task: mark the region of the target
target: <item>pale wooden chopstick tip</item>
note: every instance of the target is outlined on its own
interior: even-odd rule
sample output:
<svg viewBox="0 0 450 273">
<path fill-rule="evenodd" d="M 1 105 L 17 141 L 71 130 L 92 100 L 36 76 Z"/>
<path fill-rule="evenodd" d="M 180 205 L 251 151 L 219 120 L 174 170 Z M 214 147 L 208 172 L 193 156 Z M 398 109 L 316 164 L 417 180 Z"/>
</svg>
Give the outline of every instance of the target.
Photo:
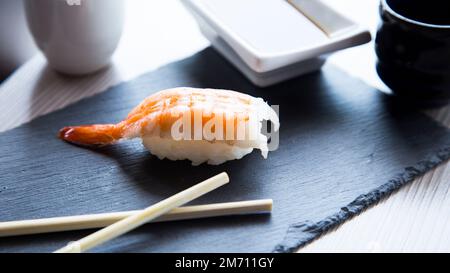
<svg viewBox="0 0 450 273">
<path fill-rule="evenodd" d="M 223 172 L 176 194 L 132 215 L 87 236 L 62 248 L 55 251 L 55 253 L 66 253 L 83 252 L 121 235 L 139 226 L 164 214 L 173 209 L 191 201 L 229 182 L 229 177 L 227 173 Z"/>
</svg>

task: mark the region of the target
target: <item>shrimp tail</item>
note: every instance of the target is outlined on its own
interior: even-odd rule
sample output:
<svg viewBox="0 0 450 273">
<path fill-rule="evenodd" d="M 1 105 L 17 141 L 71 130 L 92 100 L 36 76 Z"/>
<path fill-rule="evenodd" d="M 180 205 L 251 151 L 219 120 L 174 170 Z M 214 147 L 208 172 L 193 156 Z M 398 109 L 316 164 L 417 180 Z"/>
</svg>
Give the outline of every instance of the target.
<svg viewBox="0 0 450 273">
<path fill-rule="evenodd" d="M 99 125 L 71 126 L 62 128 L 59 132 L 59 138 L 68 142 L 79 145 L 88 146 L 99 146 L 112 144 L 118 140 L 122 137 L 122 131 L 120 126 L 113 124 L 101 124 Z"/>
</svg>

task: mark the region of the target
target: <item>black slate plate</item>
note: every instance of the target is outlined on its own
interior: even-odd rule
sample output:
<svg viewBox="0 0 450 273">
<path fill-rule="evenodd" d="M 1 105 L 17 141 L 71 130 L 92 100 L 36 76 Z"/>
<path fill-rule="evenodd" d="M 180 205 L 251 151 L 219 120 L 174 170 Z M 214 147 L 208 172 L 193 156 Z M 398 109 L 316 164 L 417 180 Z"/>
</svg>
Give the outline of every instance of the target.
<svg viewBox="0 0 450 273">
<path fill-rule="evenodd" d="M 203 203 L 268 198 L 274 198 L 274 210 L 272 215 L 240 216 L 166 223 L 149 224 L 93 250 L 105 252 L 252 252 L 291 251 L 315 238 L 328 229 L 342 222 L 450 156 L 450 132 L 422 114 L 401 106 L 385 95 L 333 67 L 266 89 L 259 89 L 249 83 L 212 49 L 207 49 L 192 57 L 172 64 L 115 87 L 107 92 L 85 100 L 0 135 L 0 221 L 137 209 L 143 208 L 222 171 L 227 171 L 232 179 L 230 184 L 201 198 L 193 203 Z M 280 147 L 264 161 L 257 151 L 241 160 L 217 166 L 203 165 L 195 168 L 185 161 L 173 162 L 166 160 L 160 161 L 144 150 L 139 142 L 130 142 L 94 150 L 72 146 L 55 138 L 57 130 L 66 125 L 90 123 L 108 123 L 120 120 L 140 101 L 152 92 L 175 86 L 212 87 L 238 90 L 261 96 L 273 104 L 279 104 L 281 122 Z M 42 252 L 52 251 L 93 231 L 86 231 L 7 238 L 0 238 L 0 251 L 7 252 L 37 251 Z"/>
</svg>

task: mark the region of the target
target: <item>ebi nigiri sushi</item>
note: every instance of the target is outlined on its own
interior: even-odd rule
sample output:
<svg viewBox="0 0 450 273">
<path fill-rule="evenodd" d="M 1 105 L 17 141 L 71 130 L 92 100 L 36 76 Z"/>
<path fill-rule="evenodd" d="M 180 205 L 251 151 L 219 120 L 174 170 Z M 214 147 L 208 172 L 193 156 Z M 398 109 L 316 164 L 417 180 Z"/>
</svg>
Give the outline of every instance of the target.
<svg viewBox="0 0 450 273">
<path fill-rule="evenodd" d="M 279 120 L 275 111 L 262 99 L 234 91 L 214 89 L 205 89 L 181 87 L 161 91 L 150 95 L 129 113 L 126 119 L 116 124 L 102 124 L 66 127 L 60 130 L 59 137 L 64 140 L 79 145 L 94 146 L 112 144 L 124 139 L 141 138 L 144 146 L 154 155 L 161 159 L 180 160 L 189 159 L 193 165 L 198 165 L 204 162 L 215 165 L 220 164 L 228 160 L 239 159 L 256 149 L 260 149 L 263 157 L 267 159 L 268 149 L 267 137 L 261 131 L 263 120 L 271 121 L 274 126 L 274 132 L 279 130 Z"/>
</svg>

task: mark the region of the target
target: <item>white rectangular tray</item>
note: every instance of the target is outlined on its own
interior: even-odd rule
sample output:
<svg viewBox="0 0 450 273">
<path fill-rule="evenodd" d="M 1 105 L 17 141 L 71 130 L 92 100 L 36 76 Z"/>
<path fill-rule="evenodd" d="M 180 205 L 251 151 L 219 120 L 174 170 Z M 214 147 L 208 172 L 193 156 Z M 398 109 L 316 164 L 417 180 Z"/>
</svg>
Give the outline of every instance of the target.
<svg viewBox="0 0 450 273">
<path fill-rule="evenodd" d="M 315 12 L 315 19 L 322 20 L 328 25 L 332 22 L 344 22 L 342 29 L 334 29 L 334 35 L 328 35 L 322 30 L 309 18 L 285 0 L 181 0 L 192 13 L 198 22 L 202 33 L 211 41 L 212 45 L 254 83 L 260 86 L 267 86 L 320 68 L 324 62 L 325 55 L 334 51 L 365 43 L 371 40 L 369 31 L 320 2 L 307 6 L 307 12 Z M 295 0 L 299 1 L 319 1 L 317 0 Z"/>
<path fill-rule="evenodd" d="M 201 24 L 200 27 L 201 31 L 204 35 L 211 43 L 216 50 L 220 53 L 238 69 L 254 84 L 261 87 L 265 87 L 314 71 L 319 70 L 326 61 L 326 54 L 318 57 L 312 58 L 277 69 L 271 71 L 258 73 L 254 71 L 237 55 L 235 51 L 206 24 Z"/>
</svg>

